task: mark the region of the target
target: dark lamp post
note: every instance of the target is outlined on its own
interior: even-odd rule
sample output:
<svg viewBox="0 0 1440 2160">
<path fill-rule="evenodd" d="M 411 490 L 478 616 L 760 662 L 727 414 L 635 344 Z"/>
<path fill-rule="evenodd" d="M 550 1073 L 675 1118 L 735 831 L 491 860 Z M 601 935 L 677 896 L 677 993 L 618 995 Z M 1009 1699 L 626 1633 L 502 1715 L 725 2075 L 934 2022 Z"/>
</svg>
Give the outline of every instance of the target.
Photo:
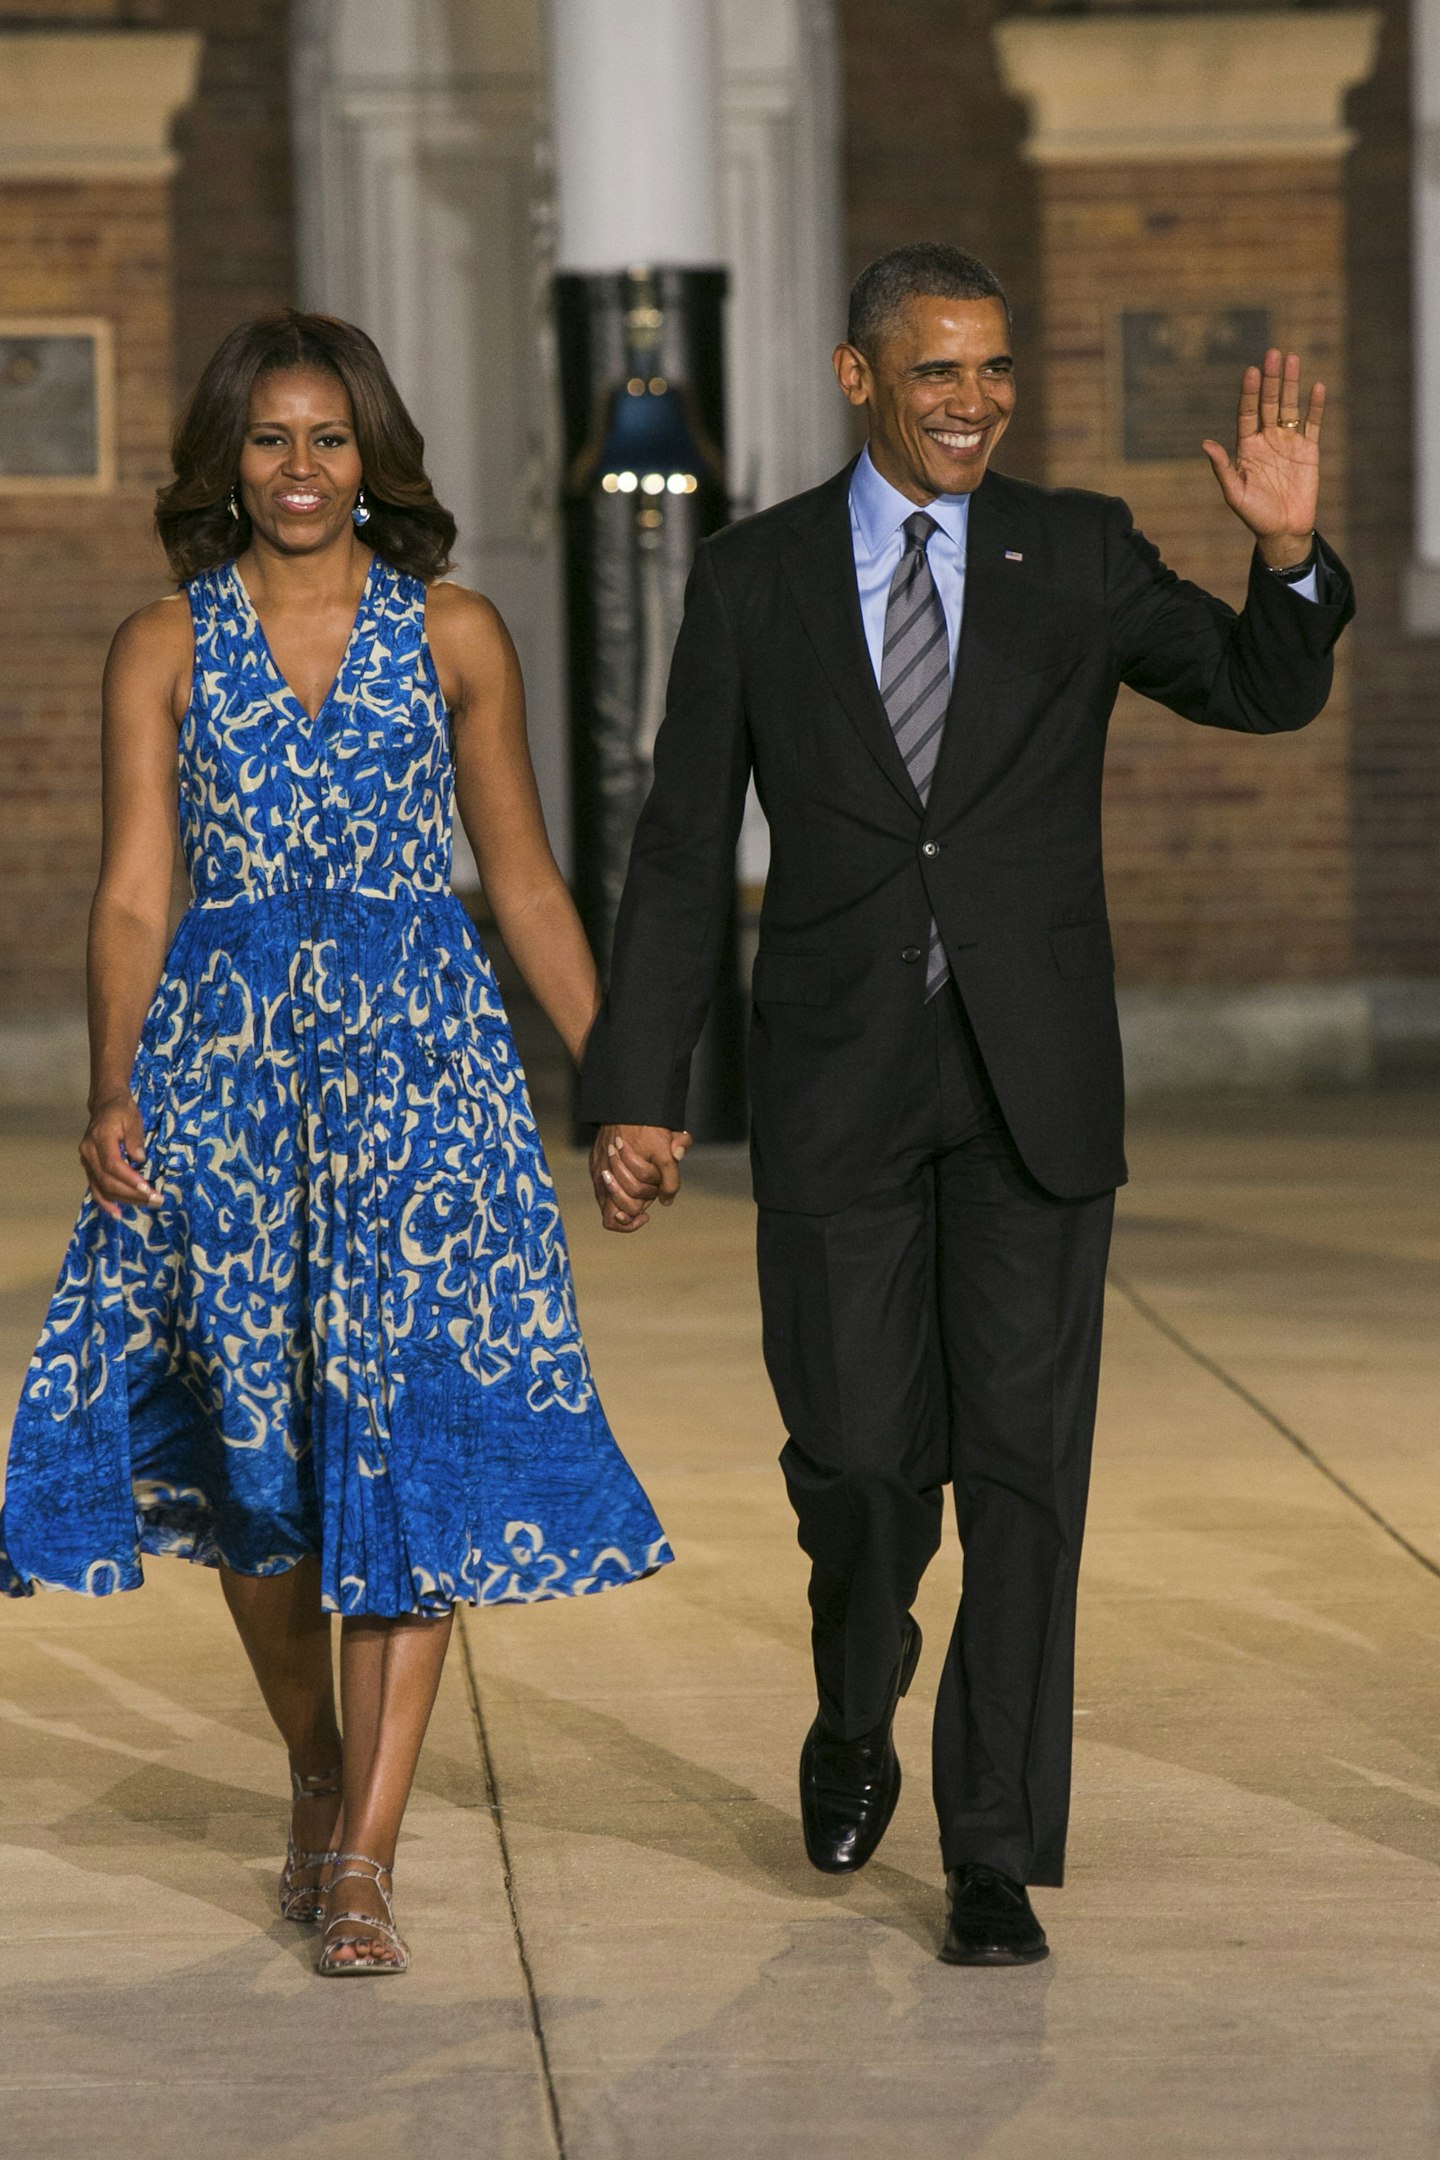
<svg viewBox="0 0 1440 2160">
<path fill-rule="evenodd" d="M 654 741 L 663 715 L 667 673 L 695 543 L 727 520 L 722 372 L 724 271 L 661 268 L 559 274 L 556 285 L 566 464 L 565 509 L 576 899 L 588 935 L 605 971 L 635 825 L 651 782 Z M 733 1141 L 744 1137 L 743 1018 L 733 906 L 714 1005 L 694 1061 L 686 1120 L 697 1139 Z"/>
</svg>

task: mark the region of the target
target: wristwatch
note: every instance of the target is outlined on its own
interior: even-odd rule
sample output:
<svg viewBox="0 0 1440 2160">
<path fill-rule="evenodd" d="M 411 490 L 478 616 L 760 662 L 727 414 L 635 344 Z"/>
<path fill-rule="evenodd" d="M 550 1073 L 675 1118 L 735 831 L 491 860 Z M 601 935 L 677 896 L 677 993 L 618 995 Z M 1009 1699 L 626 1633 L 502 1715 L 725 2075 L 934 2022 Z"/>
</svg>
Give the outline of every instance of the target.
<svg viewBox="0 0 1440 2160">
<path fill-rule="evenodd" d="M 1306 558 L 1299 565 L 1285 566 L 1267 566 L 1272 576 L 1288 584 L 1301 582 L 1312 573 L 1316 566 L 1317 558 L 1317 545 L 1313 534 L 1311 548 Z"/>
</svg>

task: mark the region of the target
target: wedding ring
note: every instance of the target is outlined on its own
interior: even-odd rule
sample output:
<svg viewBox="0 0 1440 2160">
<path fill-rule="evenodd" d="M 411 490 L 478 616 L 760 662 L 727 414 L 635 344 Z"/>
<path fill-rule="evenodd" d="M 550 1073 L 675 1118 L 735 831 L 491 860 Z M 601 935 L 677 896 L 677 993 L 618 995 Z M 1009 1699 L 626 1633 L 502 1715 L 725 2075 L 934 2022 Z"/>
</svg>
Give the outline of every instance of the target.
<svg viewBox="0 0 1440 2160">
<path fill-rule="evenodd" d="M 1291 430 L 1299 430 L 1301 426 L 1299 419 L 1278 422 L 1281 429 Z"/>
</svg>

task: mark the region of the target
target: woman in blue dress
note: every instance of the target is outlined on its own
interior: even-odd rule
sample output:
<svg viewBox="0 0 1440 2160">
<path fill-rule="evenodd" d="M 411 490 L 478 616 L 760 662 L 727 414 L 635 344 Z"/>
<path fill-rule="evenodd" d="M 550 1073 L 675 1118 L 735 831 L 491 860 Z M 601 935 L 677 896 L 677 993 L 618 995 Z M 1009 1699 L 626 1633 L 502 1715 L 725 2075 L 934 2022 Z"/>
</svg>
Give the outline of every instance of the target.
<svg viewBox="0 0 1440 2160">
<path fill-rule="evenodd" d="M 104 684 L 104 850 L 90 933 L 91 1115 L 80 1151 L 90 1186 L 27 1380 L 11 1443 L 0 1539 L 0 1586 L 104 1594 L 140 1584 L 142 1555 L 166 1553 L 213 1565 L 290 1760 L 294 1801 L 280 1909 L 323 1926 L 322 1973 L 401 1972 L 409 1957 L 394 1924 L 390 1869 L 456 1606 L 584 1594 L 647 1575 L 671 1557 L 658 1522 L 607 1429 L 580 1337 L 559 1213 L 492 970 L 449 886 L 453 794 L 506 945 L 573 1057 L 579 1054 L 599 1000 L 594 963 L 546 838 L 526 742 L 521 675 L 504 624 L 486 599 L 441 580 L 456 528 L 425 477 L 422 442 L 369 338 L 341 321 L 293 312 L 236 329 L 214 354 L 176 434 L 175 481 L 160 497 L 156 523 L 182 591 L 131 616 L 115 637 Z M 177 830 L 194 897 L 165 953 Z M 340 1704 L 332 1691 L 331 1615 L 340 1615 Z"/>
</svg>

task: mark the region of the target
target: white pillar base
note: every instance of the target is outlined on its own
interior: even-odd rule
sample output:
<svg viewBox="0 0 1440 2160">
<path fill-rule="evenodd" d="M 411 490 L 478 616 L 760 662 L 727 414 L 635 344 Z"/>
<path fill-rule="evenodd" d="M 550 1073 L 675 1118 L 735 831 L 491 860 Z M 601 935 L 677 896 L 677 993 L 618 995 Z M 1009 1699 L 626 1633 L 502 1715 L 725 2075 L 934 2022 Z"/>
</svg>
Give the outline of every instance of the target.
<svg viewBox="0 0 1440 2160">
<path fill-rule="evenodd" d="M 1406 630 L 1413 636 L 1440 636 L 1440 564 L 1414 562 L 1407 569 L 1404 590 L 1404 621 Z"/>
<path fill-rule="evenodd" d="M 0 1023 L 0 1122 L 21 1125 L 42 1122 L 58 1130 L 73 1130 L 77 1145 L 83 1129 L 89 1070 L 87 1022 L 83 1013 L 48 1015 L 31 1020 Z"/>
<path fill-rule="evenodd" d="M 1372 978 L 1333 984 L 1250 986 L 1242 989 L 1128 988 L 1118 994 L 1129 1100 L 1243 1090 L 1278 1094 L 1332 1091 L 1400 1083 L 1433 1085 L 1440 1076 L 1440 978 Z M 86 1027 L 83 1015 L 58 1015 L 29 1022 L 0 1023 L 0 1126 L 81 1132 L 87 1083 Z M 744 939 L 746 969 L 753 954 L 753 926 Z"/>
<path fill-rule="evenodd" d="M 1367 1087 L 1397 1078 L 1433 1079 L 1440 1074 L 1440 979 L 1357 979 L 1339 983 L 1257 985 L 1240 988 L 1129 988 L 1118 994 L 1129 1100 L 1161 1095 L 1246 1090 L 1279 1093 Z"/>
</svg>

